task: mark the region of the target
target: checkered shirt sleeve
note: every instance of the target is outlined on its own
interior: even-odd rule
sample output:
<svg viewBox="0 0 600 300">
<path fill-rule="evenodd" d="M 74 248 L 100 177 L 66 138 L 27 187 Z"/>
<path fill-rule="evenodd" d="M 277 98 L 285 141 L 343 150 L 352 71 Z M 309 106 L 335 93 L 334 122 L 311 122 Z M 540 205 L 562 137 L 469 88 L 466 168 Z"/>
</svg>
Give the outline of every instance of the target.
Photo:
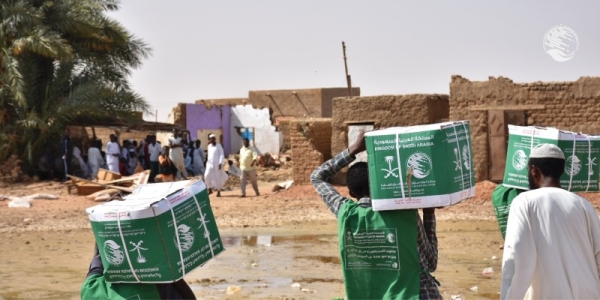
<svg viewBox="0 0 600 300">
<path fill-rule="evenodd" d="M 322 165 L 313 172 L 310 177 L 311 182 L 324 202 L 336 217 L 342 204 L 351 200 L 339 194 L 335 189 L 328 181 L 336 175 L 341 170 L 356 159 L 349 153 L 348 148 Z"/>
<path fill-rule="evenodd" d="M 442 299 L 442 296 L 440 295 L 437 283 L 431 273 L 437 269 L 438 253 L 438 243 L 436 233 L 436 223 L 435 214 L 427 214 L 423 213 L 423 221 L 419 216 L 418 221 L 418 236 L 417 240 L 420 260 L 421 270 L 422 268 L 420 283 L 420 299 Z"/>
</svg>

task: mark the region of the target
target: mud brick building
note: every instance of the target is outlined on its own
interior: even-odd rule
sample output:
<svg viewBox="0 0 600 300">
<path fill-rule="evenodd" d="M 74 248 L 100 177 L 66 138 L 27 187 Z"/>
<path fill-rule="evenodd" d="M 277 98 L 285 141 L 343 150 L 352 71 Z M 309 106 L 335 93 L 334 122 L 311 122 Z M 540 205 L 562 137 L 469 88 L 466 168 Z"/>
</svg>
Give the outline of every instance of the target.
<svg viewBox="0 0 600 300">
<path fill-rule="evenodd" d="M 303 120 L 297 119 L 290 121 L 291 154 L 293 165 L 293 179 L 296 184 L 306 184 L 310 183 L 310 174 L 325 161 L 331 158 L 331 133 L 332 135 L 331 119 L 327 118 Z"/>
<path fill-rule="evenodd" d="M 342 98 L 335 98 L 333 101 L 331 155 L 337 155 L 355 141 L 360 131 L 367 131 L 376 128 L 383 128 L 399 126 L 408 126 L 437 123 L 447 120 L 449 115 L 449 96 L 441 94 L 411 94 L 407 95 L 393 95 L 362 97 Z M 335 178 L 334 183 L 345 184 L 345 169 Z M 357 160 L 366 161 L 366 156 L 357 157 Z"/>
<path fill-rule="evenodd" d="M 508 133 L 507 124 L 526 126 L 547 126 L 590 134 L 600 134 L 600 77 L 582 77 L 576 81 L 570 82 L 550 82 L 516 83 L 507 78 L 501 77 L 495 78 L 490 76 L 488 81 L 474 82 L 457 75 L 452 77 L 450 85 L 450 120 L 469 120 L 472 132 L 472 141 L 474 165 L 477 181 L 489 180 L 496 181 L 502 180 L 504 173 Z"/>
<path fill-rule="evenodd" d="M 249 91 L 248 98 L 236 98 L 197 100 L 193 103 L 179 103 L 172 111 L 169 117 L 170 121 L 189 131 L 193 139 L 200 138 L 206 146 L 207 133 L 211 132 L 220 137 L 226 154 L 235 153 L 241 146 L 241 138 L 238 128 L 252 130 L 255 134 L 257 148 L 264 153 L 279 154 L 280 150 L 286 151 L 291 149 L 291 122 L 297 119 L 330 118 L 332 114 L 332 104 L 333 98 L 347 95 L 347 88 L 316 88 L 314 89 L 267 90 Z M 360 88 L 353 88 L 352 93 L 360 96 Z"/>
<path fill-rule="evenodd" d="M 284 150 L 291 149 L 290 130 L 290 122 L 297 118 L 331 118 L 333 109 L 332 106 L 334 98 L 347 96 L 348 92 L 348 88 L 337 88 L 332 88 L 299 89 L 291 90 L 255 90 L 249 92 L 248 103 L 257 107 L 269 107 L 272 113 L 272 121 L 283 135 L 282 147 Z M 360 88 L 356 87 L 352 89 L 352 95 L 360 96 Z"/>
</svg>

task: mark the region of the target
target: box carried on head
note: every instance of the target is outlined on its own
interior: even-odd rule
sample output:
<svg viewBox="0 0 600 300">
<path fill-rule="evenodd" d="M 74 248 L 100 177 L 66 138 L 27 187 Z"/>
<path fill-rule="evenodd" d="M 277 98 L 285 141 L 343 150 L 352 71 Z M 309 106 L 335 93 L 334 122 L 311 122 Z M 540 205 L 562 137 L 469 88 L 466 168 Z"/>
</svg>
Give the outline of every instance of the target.
<svg viewBox="0 0 600 300">
<path fill-rule="evenodd" d="M 88 214 L 105 269 L 104 276 L 107 282 L 118 283 L 167 283 L 177 281 L 196 268 L 204 264 L 224 250 L 218 228 L 210 204 L 205 183 L 201 181 L 181 181 L 177 182 L 149 184 L 138 187 L 132 194 L 125 197 L 125 201 L 112 201 L 86 209 Z"/>
<path fill-rule="evenodd" d="M 560 180 L 562 188 L 572 192 L 599 192 L 600 164 L 600 136 L 592 136 L 548 127 L 518 126 L 508 125 L 509 135 L 506 163 L 503 185 L 510 187 L 527 190 L 529 189 L 528 178 L 528 163 L 531 149 L 539 144 L 547 143 L 557 145 L 563 152 L 565 156 L 565 171 Z"/>
<path fill-rule="evenodd" d="M 397 127 L 365 133 L 368 158 L 370 187 L 373 210 L 411 209 L 418 208 L 450 206 L 475 195 L 475 187 L 470 130 L 468 121 L 461 121 L 406 127 Z"/>
</svg>

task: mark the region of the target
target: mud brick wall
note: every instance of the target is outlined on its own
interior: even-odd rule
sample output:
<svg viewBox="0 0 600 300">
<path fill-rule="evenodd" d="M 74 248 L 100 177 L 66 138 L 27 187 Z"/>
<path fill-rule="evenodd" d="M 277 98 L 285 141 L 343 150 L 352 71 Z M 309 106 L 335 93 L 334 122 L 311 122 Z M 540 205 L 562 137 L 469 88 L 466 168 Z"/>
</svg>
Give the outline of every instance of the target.
<svg viewBox="0 0 600 300">
<path fill-rule="evenodd" d="M 291 155 L 293 166 L 292 174 L 295 184 L 306 184 L 310 183 L 310 174 L 325 161 L 331 158 L 331 136 L 332 130 L 331 123 L 331 119 L 314 119 L 310 120 L 291 120 L 290 125 Z"/>
<path fill-rule="evenodd" d="M 248 103 L 257 107 L 270 107 L 274 118 L 279 117 L 318 118 L 324 117 L 329 118 L 332 112 L 331 107 L 331 103 L 333 98 L 347 95 L 347 88 L 318 88 L 314 89 L 278 90 L 265 90 L 249 91 Z M 353 95 L 360 95 L 360 88 L 353 88 Z"/>
<path fill-rule="evenodd" d="M 293 117 L 277 117 L 275 120 L 275 126 L 277 127 L 277 131 L 281 132 L 283 137 L 283 140 L 282 149 L 280 150 L 287 151 L 291 150 L 291 138 L 290 125 L 291 121 L 295 120 L 295 118 Z"/>
<path fill-rule="evenodd" d="M 396 126 L 407 126 L 436 123 L 448 118 L 449 110 L 448 103 L 449 99 L 448 95 L 434 94 L 412 94 L 410 95 L 398 95 L 363 97 L 341 98 L 334 98 L 333 103 L 331 153 L 334 156 L 348 147 L 348 137 L 347 135 L 348 125 L 354 123 L 374 123 L 375 128 L 384 128 Z"/>
<path fill-rule="evenodd" d="M 474 82 L 457 75 L 453 75 L 450 85 L 450 120 L 469 120 L 472 132 L 472 140 L 474 166 L 477 181 L 487 180 L 489 164 L 488 112 L 479 110 L 475 111 L 468 109 L 472 107 L 490 106 L 488 107 L 507 106 L 544 105 L 544 109 L 528 110 L 524 109 L 526 113 L 527 125 L 544 126 L 549 126 L 561 129 L 592 134 L 600 134 L 600 77 L 582 77 L 576 81 L 570 82 L 550 82 L 516 83 L 507 78 L 501 77 L 496 78 L 490 77 L 488 81 Z"/>
</svg>

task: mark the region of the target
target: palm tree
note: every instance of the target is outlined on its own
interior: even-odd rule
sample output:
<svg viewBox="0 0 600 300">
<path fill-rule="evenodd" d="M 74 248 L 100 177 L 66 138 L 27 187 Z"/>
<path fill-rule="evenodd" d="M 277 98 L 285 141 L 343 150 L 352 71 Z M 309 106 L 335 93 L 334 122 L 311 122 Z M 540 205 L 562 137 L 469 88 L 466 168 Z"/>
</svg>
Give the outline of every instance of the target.
<svg viewBox="0 0 600 300">
<path fill-rule="evenodd" d="M 55 143 L 60 131 L 68 124 L 80 120 L 102 119 L 127 115 L 134 111 L 147 111 L 148 107 L 145 101 L 131 89 L 127 79 L 132 69 L 140 66 L 143 59 L 149 56 L 150 48 L 123 28 L 119 23 L 107 17 L 106 12 L 118 9 L 119 2 L 114 0 L 5 0 L 0 3 L 0 46 L 2 50 L 0 54 L 0 161 L 14 153 L 20 153 L 30 164 L 43 148 Z"/>
</svg>

